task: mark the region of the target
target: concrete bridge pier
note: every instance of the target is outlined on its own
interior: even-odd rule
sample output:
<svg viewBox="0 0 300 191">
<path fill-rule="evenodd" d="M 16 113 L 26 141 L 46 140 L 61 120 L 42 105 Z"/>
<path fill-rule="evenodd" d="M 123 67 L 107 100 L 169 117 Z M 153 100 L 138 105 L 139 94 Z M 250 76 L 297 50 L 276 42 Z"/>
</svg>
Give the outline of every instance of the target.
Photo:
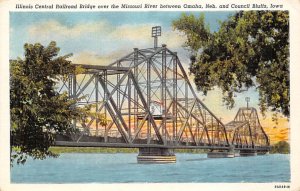
<svg viewBox="0 0 300 191">
<path fill-rule="evenodd" d="M 234 148 L 234 146 L 230 146 L 228 150 L 213 150 L 207 153 L 207 158 L 234 158 L 236 154 L 236 152 Z"/>
<path fill-rule="evenodd" d="M 176 157 L 174 153 L 174 149 L 160 148 L 149 148 L 145 147 L 147 148 L 139 148 L 139 153 L 137 157 L 137 162 L 140 163 L 144 164 L 147 163 L 176 163 Z"/>
<path fill-rule="evenodd" d="M 258 150 L 257 153 L 257 155 L 268 155 L 269 153 L 269 151 L 263 151 L 265 150 L 261 151 Z"/>
<path fill-rule="evenodd" d="M 236 157 L 240 157 L 240 150 L 234 150 L 234 156 Z"/>
<path fill-rule="evenodd" d="M 228 151 L 224 150 L 214 150 L 212 151 L 207 153 L 207 158 L 233 158 L 235 157 L 235 153 L 233 152 Z"/>
<path fill-rule="evenodd" d="M 243 157 L 253 156 L 257 156 L 257 151 L 255 150 L 240 150 L 240 156 Z"/>
</svg>

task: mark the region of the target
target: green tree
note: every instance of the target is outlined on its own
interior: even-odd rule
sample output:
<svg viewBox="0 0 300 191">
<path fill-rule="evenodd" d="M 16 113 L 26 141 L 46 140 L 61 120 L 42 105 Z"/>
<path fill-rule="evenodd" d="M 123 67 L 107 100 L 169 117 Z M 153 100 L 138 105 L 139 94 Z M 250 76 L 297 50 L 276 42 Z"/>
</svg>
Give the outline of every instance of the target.
<svg viewBox="0 0 300 191">
<path fill-rule="evenodd" d="M 269 109 L 276 113 L 280 113 L 289 118 L 290 111 L 289 102 L 290 97 L 289 86 L 289 16 L 287 11 L 240 11 L 228 17 L 228 19 L 220 23 L 219 29 L 215 32 L 211 32 L 202 15 L 199 17 L 184 14 L 177 20 L 173 21 L 173 27 L 186 35 L 187 39 L 185 45 L 192 52 L 190 71 L 195 77 L 195 83 L 198 89 L 204 92 L 205 95 L 215 87 L 219 87 L 223 93 L 223 100 L 230 109 L 234 106 L 234 94 L 244 91 L 251 87 L 256 87 L 259 93 L 260 109 L 263 114 Z"/>
<path fill-rule="evenodd" d="M 288 142 L 284 141 L 281 141 L 272 146 L 271 153 L 275 153 L 288 154 L 290 153 L 290 146 Z"/>
<path fill-rule="evenodd" d="M 46 157 L 54 157 L 57 156 L 48 149 L 54 142 L 55 133 L 73 133 L 76 131 L 71 124 L 71 119 L 83 120 L 87 117 L 89 108 L 84 108 L 74 107 L 77 99 L 69 99 L 67 93 L 59 94 L 56 88 L 58 81 L 66 77 L 70 74 L 76 73 L 78 69 L 66 59 L 72 55 L 58 56 L 59 50 L 55 42 L 51 42 L 46 48 L 40 44 L 24 44 L 25 54 L 25 59 L 10 60 L 10 103 L 11 125 L 11 146 L 15 148 L 11 153 L 11 162 L 16 158 L 18 163 L 24 163 L 28 155 L 36 159 L 43 159 Z"/>
</svg>

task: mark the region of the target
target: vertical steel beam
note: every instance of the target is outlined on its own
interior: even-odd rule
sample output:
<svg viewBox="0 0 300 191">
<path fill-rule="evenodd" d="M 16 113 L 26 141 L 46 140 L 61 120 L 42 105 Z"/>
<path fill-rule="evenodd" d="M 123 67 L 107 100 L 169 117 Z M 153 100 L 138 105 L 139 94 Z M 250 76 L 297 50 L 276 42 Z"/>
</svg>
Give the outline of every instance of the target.
<svg viewBox="0 0 300 191">
<path fill-rule="evenodd" d="M 189 79 L 185 79 L 184 83 L 185 89 L 185 96 L 184 94 L 185 100 L 185 107 L 188 108 L 188 96 L 189 98 L 188 93 L 188 89 L 187 80 Z M 186 114 L 186 118 L 188 116 L 187 112 Z"/>
<path fill-rule="evenodd" d="M 177 138 L 177 54 L 178 53 L 174 52 L 173 59 L 173 108 L 172 106 L 173 112 L 172 110 L 173 114 L 173 140 L 176 140 Z"/>
<path fill-rule="evenodd" d="M 161 90 L 161 94 L 162 112 L 162 135 L 166 140 L 166 133 L 167 129 L 166 124 L 166 116 L 167 118 L 166 109 L 166 76 L 166 46 L 164 43 L 162 46 L 163 50 L 162 51 L 162 75 Z"/>
<path fill-rule="evenodd" d="M 215 135 L 214 128 L 213 119 L 215 119 L 211 116 L 210 115 L 211 119 L 211 129 L 212 135 L 211 136 L 212 144 L 215 144 Z"/>
<path fill-rule="evenodd" d="M 72 75 L 71 73 L 68 77 L 68 95 L 70 99 L 72 96 Z"/>
<path fill-rule="evenodd" d="M 74 73 L 72 76 L 72 95 L 73 99 L 77 99 L 76 94 L 76 90 L 77 92 L 76 87 L 76 76 Z M 73 123 L 74 128 L 76 128 L 77 120 L 75 119 L 74 118 Z"/>
<path fill-rule="evenodd" d="M 120 109 L 120 86 L 119 84 L 117 91 L 117 108 Z M 119 83 L 120 79 L 120 75 L 118 72 L 117 77 L 117 85 Z M 120 67 L 120 61 L 117 62 L 117 67 Z"/>
<path fill-rule="evenodd" d="M 72 84 L 73 80 L 73 76 L 71 73 L 68 77 L 68 95 L 70 99 L 74 99 L 72 93 L 73 95 L 72 86 L 73 88 Z M 74 123 L 75 119 L 72 119 L 71 122 L 73 126 L 74 130 L 76 127 L 76 123 Z M 71 135 L 71 139 L 74 140 L 77 138 L 73 135 Z M 75 104 L 71 107 L 76 107 Z"/>
<path fill-rule="evenodd" d="M 75 99 L 76 97 L 76 90 L 77 92 L 76 87 L 76 76 L 77 75 L 73 74 L 72 83 L 72 94 L 74 97 Z"/>
<path fill-rule="evenodd" d="M 107 90 L 108 92 L 107 87 L 107 70 L 105 70 L 104 69 L 103 74 L 102 78 L 103 76 L 104 86 L 103 88 L 104 92 L 104 96 L 103 94 L 104 100 L 104 105 L 105 103 L 104 110 L 104 118 L 107 119 L 107 110 L 108 102 L 107 97 L 108 93 Z M 107 138 L 107 133 L 106 136 L 105 135 L 104 139 L 106 143 L 108 139 Z M 105 133 L 107 130 L 107 126 L 105 123 L 105 131 L 104 129 Z M 100 80 L 99 77 L 98 80 Z"/>
<path fill-rule="evenodd" d="M 128 85 L 127 83 L 128 89 L 128 125 L 129 123 L 128 127 L 128 131 L 129 139 L 131 139 L 131 131 L 132 127 L 131 118 L 131 81 L 129 77 L 128 80 Z"/>
<path fill-rule="evenodd" d="M 152 112 L 150 111 L 151 97 L 151 59 L 148 59 L 147 62 L 147 83 L 146 81 L 147 87 L 147 102 L 149 111 Z M 151 135 L 151 127 L 149 117 L 148 115 L 147 126 L 147 141 L 148 145 L 150 143 Z"/>
<path fill-rule="evenodd" d="M 137 127 L 138 120 L 137 119 L 138 115 L 137 117 L 138 111 L 138 98 L 136 90 L 136 87 L 134 90 L 134 131 L 136 131 Z M 134 65 L 134 77 L 137 81 L 138 79 L 138 48 L 134 48 L 134 61 L 133 59 Z"/>
<path fill-rule="evenodd" d="M 99 107 L 99 96 L 98 98 L 99 94 L 98 86 L 99 80 L 98 82 L 99 78 L 99 74 L 98 73 L 94 74 L 95 76 L 95 95 L 96 109 L 96 113 L 100 112 L 98 111 Z M 99 123 L 98 114 L 96 117 L 96 130 L 95 135 L 98 136 L 99 127 Z"/>
</svg>

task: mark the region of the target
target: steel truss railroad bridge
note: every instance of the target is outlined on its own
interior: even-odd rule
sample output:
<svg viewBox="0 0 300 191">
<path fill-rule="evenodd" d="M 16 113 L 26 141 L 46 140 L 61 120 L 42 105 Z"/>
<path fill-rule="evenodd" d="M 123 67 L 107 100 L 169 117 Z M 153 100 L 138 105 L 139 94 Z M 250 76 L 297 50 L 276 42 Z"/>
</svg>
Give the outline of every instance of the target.
<svg viewBox="0 0 300 191">
<path fill-rule="evenodd" d="M 253 155 L 266 153 L 269 149 L 269 138 L 260 124 L 256 109 L 248 106 L 239 109 L 233 121 L 224 125 L 219 118 L 198 98 L 180 61 L 176 52 L 172 52 L 166 45 L 157 46 L 157 38 L 161 32 L 160 27 L 152 27 L 152 34 L 154 41 L 154 48 L 140 49 L 134 48 L 134 51 L 127 55 L 106 66 L 94 65 L 79 65 L 84 69 L 81 74 L 71 75 L 61 83 L 60 92 L 68 91 L 70 98 L 76 99 L 85 96 L 76 106 L 92 105 L 94 112 L 101 114 L 107 121 L 106 125 L 100 125 L 99 115 L 90 116 L 84 123 L 73 120 L 73 126 L 80 130 L 78 134 L 67 135 L 56 135 L 56 146 L 104 147 L 139 148 L 138 162 L 175 162 L 176 159 L 172 149 L 208 149 L 208 157 L 232 157 L 240 155 Z"/>
</svg>

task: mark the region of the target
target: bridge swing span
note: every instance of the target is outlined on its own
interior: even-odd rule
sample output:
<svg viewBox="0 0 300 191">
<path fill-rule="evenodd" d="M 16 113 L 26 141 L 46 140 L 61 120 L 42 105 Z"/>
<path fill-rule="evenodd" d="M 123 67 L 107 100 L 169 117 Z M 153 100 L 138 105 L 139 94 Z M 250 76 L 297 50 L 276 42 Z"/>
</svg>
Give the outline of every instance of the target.
<svg viewBox="0 0 300 191">
<path fill-rule="evenodd" d="M 94 112 L 101 114 L 107 121 L 107 125 L 100 125 L 98 116 L 89 116 L 85 122 L 79 123 L 73 119 L 73 126 L 81 131 L 77 134 L 67 135 L 57 135 L 56 146 L 105 147 L 140 148 L 138 159 L 145 162 L 156 160 L 160 162 L 171 162 L 176 160 L 173 149 L 208 149 L 212 151 L 214 156 L 221 152 L 222 154 L 232 152 L 233 150 L 248 153 L 267 152 L 269 148 L 269 139 L 261 126 L 255 108 L 241 108 L 233 121 L 225 125 L 204 104 L 197 96 L 179 59 L 176 52 L 172 52 L 164 43 L 160 48 L 157 44 L 157 38 L 161 33 L 160 27 L 153 27 L 152 32 L 154 39 L 154 47 L 145 49 L 134 48 L 131 53 L 106 66 L 79 64 L 84 70 L 81 74 L 71 75 L 61 83 L 60 92 L 67 91 L 71 98 L 85 97 L 76 105 L 92 105 Z"/>
</svg>

